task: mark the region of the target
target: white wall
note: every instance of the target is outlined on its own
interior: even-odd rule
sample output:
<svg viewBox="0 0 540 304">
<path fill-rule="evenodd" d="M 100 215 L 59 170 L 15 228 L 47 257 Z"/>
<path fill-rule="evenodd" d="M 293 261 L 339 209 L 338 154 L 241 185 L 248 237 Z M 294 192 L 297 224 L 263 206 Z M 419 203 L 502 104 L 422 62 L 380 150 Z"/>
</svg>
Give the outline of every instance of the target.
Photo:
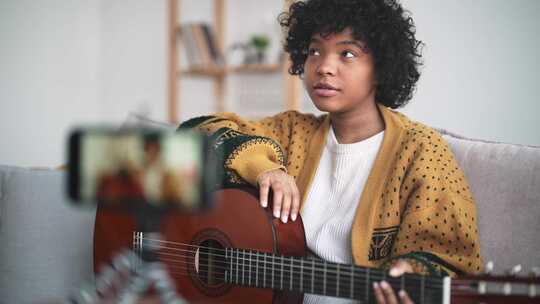
<svg viewBox="0 0 540 304">
<path fill-rule="evenodd" d="M 404 0 L 403 4 L 412 12 L 417 28 L 417 36 L 426 43 L 425 52 L 425 65 L 416 95 L 404 111 L 415 119 L 471 137 L 514 143 L 540 145 L 540 92 L 540 78 L 538 74 L 540 70 L 540 1 L 534 0 L 509 1 L 501 0 L 448 1 L 438 0 Z"/>
<path fill-rule="evenodd" d="M 122 122 L 130 111 L 146 112 L 155 119 L 166 119 L 167 85 L 167 25 L 166 0 L 47 0 L 41 1 L 19 0 L 0 0 L 0 137 L 2 144 L 0 151 L 0 163 L 27 166 L 54 166 L 64 162 L 64 139 L 71 125 L 89 122 Z M 403 0 L 404 6 L 412 11 L 418 30 L 418 37 L 426 42 L 425 65 L 417 93 L 404 111 L 415 119 L 471 137 L 518 143 L 540 145 L 540 133 L 537 126 L 540 107 L 537 103 L 540 65 L 534 56 L 540 52 L 540 1 L 532 0 L 510 1 L 500 0 L 451 1 L 433 0 Z M 273 36 L 278 30 L 272 23 L 281 6 L 281 0 L 265 1 L 229 0 L 227 10 L 227 42 L 246 40 L 251 32 L 266 32 Z M 257 107 L 267 106 L 282 93 L 279 78 L 238 76 L 229 79 L 229 92 L 232 109 L 243 111 L 244 105 L 252 103 Z M 212 87 L 209 81 L 190 79 L 182 82 L 182 118 L 212 111 Z M 182 20 L 211 20 L 210 0 L 183 1 Z M 310 109 L 307 99 L 305 109 Z"/>
<path fill-rule="evenodd" d="M 0 0 L 0 137 L 1 141 L 0 156 L 0 163 L 27 166 L 49 165 L 53 166 L 62 163 L 64 152 L 64 139 L 67 126 L 75 123 L 93 120 L 97 118 L 100 78 L 100 22 L 99 3 L 95 1 L 52 0 L 44 1 L 22 0 Z"/>
<path fill-rule="evenodd" d="M 167 103 L 167 56 L 168 23 L 166 11 L 168 0 L 101 0 L 101 10 L 102 42 L 101 46 L 102 58 L 101 64 L 102 70 L 101 79 L 102 83 L 100 117 L 105 121 L 114 123 L 123 122 L 129 112 L 142 112 L 153 118 L 162 120 L 166 119 Z"/>
<path fill-rule="evenodd" d="M 0 164 L 27 166 L 55 166 L 65 163 L 65 140 L 70 129 L 75 125 L 100 123 L 119 124 L 125 120 L 129 112 L 143 112 L 156 119 L 166 119 L 166 63 L 167 58 L 166 39 L 167 35 L 166 0 L 141 0 L 137 1 L 115 0 L 53 0 L 41 1 L 19 0 L 0 0 L 0 137 L 2 144 L 0 151 Z"/>
</svg>

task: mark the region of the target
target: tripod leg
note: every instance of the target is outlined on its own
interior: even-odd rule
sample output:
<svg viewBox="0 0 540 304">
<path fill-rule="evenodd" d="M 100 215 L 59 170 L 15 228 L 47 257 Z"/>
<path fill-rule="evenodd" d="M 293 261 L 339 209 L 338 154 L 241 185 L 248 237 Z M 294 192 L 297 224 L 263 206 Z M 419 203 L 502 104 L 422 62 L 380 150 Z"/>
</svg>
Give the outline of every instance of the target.
<svg viewBox="0 0 540 304">
<path fill-rule="evenodd" d="M 153 281 L 157 290 L 161 303 L 174 304 L 187 304 L 187 302 L 177 294 L 176 289 L 166 269 L 162 263 L 156 262 L 147 264 L 146 274 L 149 280 Z"/>
</svg>

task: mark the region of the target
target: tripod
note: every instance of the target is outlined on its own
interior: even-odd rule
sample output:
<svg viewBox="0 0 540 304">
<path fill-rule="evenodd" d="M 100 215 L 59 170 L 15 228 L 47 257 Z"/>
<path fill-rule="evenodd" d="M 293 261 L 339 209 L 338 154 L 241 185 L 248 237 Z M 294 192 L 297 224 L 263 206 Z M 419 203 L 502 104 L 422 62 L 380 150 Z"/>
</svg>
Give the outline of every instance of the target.
<svg viewBox="0 0 540 304">
<path fill-rule="evenodd" d="M 176 289 L 164 265 L 158 259 L 159 246 L 149 243 L 136 234 L 152 235 L 152 239 L 161 239 L 159 228 L 163 211 L 144 202 L 140 204 L 136 204 L 135 215 L 139 232 L 134 232 L 134 250 L 127 249 L 115 256 L 110 265 L 106 266 L 96 275 L 95 284 L 87 284 L 69 299 L 68 303 L 84 304 L 99 303 L 111 303 L 130 304 L 135 303 L 153 287 L 158 295 L 160 303 L 175 304 L 183 304 L 188 303 L 176 293 Z"/>
</svg>

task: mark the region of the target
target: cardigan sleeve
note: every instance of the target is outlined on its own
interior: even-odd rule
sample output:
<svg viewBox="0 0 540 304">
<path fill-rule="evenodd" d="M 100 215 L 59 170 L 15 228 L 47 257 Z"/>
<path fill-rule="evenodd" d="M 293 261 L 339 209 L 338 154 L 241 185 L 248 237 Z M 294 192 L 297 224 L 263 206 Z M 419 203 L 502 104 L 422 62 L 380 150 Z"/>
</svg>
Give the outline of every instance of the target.
<svg viewBox="0 0 540 304">
<path fill-rule="evenodd" d="M 421 273 L 460 275 L 466 273 L 475 273 L 482 270 L 482 261 L 480 252 L 476 219 L 476 207 L 465 178 L 448 146 L 438 134 L 432 134 L 432 139 L 421 144 L 415 153 L 414 161 L 402 183 L 401 196 L 404 201 L 401 224 L 393 248 L 393 252 L 390 262 L 399 259 L 405 259 L 410 261 L 415 271 Z"/>
<path fill-rule="evenodd" d="M 256 121 L 245 119 L 234 113 L 218 113 L 214 115 L 194 118 L 181 123 L 179 129 L 190 128 L 200 131 L 209 136 L 215 153 L 219 161 L 224 167 L 222 180 L 223 186 L 233 186 L 248 183 L 255 186 L 257 177 L 264 172 L 276 169 L 286 170 L 286 151 L 289 145 L 291 131 L 296 113 L 289 111 Z"/>
</svg>

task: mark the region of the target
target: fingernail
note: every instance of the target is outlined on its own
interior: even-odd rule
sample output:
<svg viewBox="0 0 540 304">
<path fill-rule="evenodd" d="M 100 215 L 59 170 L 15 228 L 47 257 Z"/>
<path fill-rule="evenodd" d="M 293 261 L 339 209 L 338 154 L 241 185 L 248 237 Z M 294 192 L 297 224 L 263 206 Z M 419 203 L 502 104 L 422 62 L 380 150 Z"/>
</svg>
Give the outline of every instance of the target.
<svg viewBox="0 0 540 304">
<path fill-rule="evenodd" d="M 404 290 L 400 290 L 398 293 L 399 297 L 401 298 L 405 298 L 406 296 L 406 294 Z"/>
<path fill-rule="evenodd" d="M 281 219 L 283 223 L 287 223 L 288 218 L 286 217 L 288 216 L 283 216 Z"/>
<path fill-rule="evenodd" d="M 390 287 L 388 283 L 385 281 L 381 281 L 381 282 L 380 284 L 383 289 L 388 289 Z"/>
<path fill-rule="evenodd" d="M 261 204 L 263 208 L 266 208 L 267 206 L 267 201 L 261 201 Z"/>
<path fill-rule="evenodd" d="M 297 215 L 296 214 L 292 214 L 291 217 L 292 221 L 295 221 L 297 217 Z"/>
<path fill-rule="evenodd" d="M 399 274 L 398 270 L 395 268 L 391 268 L 389 272 L 390 275 L 394 277 L 398 276 Z"/>
<path fill-rule="evenodd" d="M 280 216 L 280 211 L 279 210 L 275 210 L 274 212 L 274 216 L 277 218 L 281 217 Z"/>
<path fill-rule="evenodd" d="M 377 289 L 378 287 L 379 289 L 379 284 L 376 282 L 374 282 L 373 285 L 373 287 Z"/>
</svg>

